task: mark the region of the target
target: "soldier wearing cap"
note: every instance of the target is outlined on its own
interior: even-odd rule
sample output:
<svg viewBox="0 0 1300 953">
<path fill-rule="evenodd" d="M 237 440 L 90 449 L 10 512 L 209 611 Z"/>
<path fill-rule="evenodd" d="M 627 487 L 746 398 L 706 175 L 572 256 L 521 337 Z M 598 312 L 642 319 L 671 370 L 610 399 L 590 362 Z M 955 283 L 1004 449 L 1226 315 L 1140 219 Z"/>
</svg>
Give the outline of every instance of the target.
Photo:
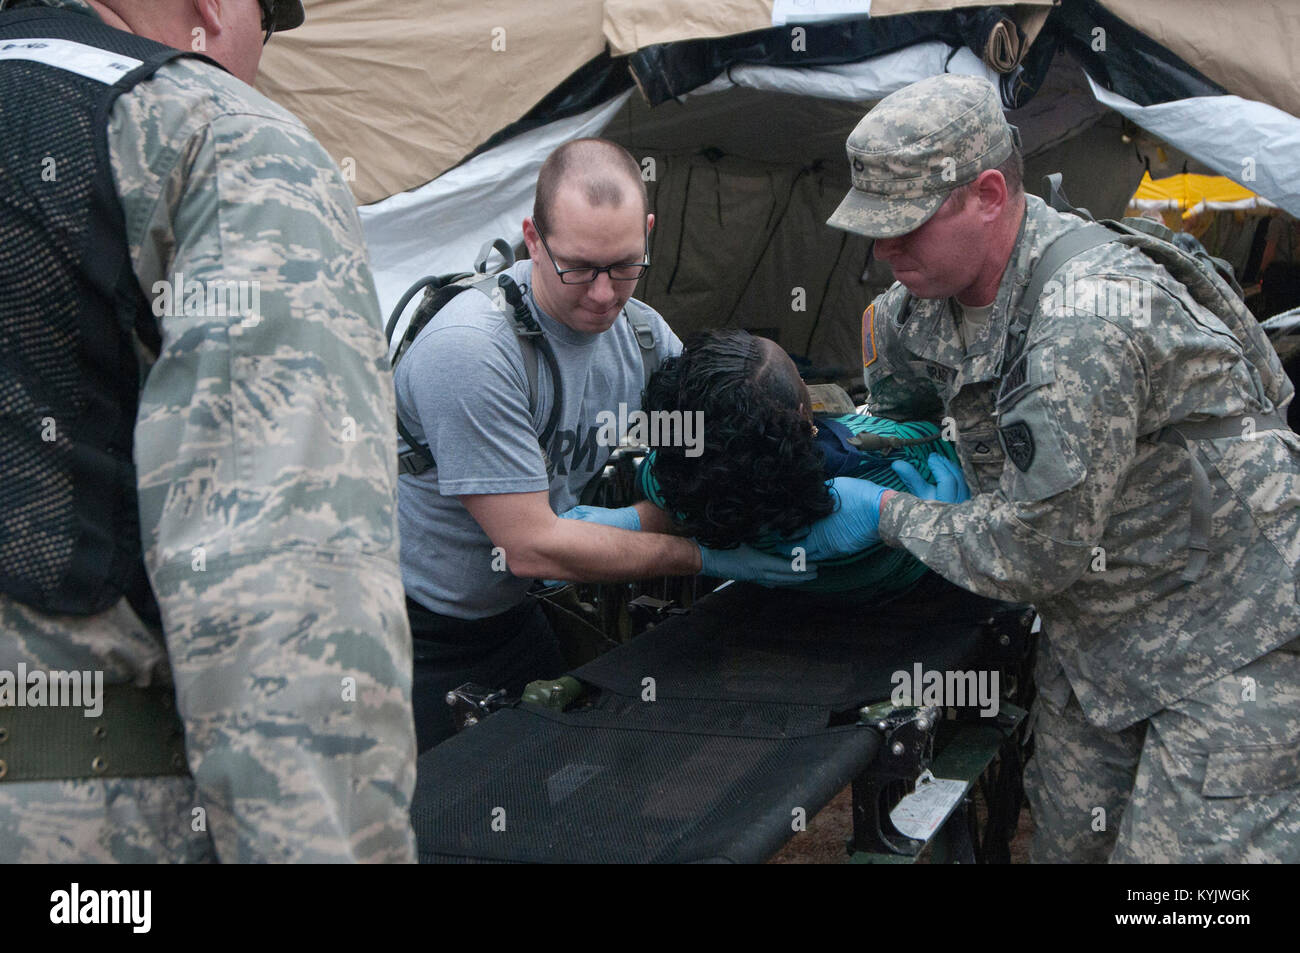
<svg viewBox="0 0 1300 953">
<path fill-rule="evenodd" d="M 853 188 L 828 223 L 875 239 L 875 254 L 892 266 L 897 282 L 863 314 L 864 371 L 872 413 L 902 419 L 931 418 L 951 425 L 969 488 L 937 487 L 924 499 L 879 488 L 837 487 L 844 505 L 809 538 L 809 557 L 820 558 L 876 538 L 906 549 L 944 577 L 980 595 L 1035 604 L 1043 623 L 1035 714 L 1036 750 L 1026 782 L 1037 828 L 1032 852 L 1036 861 L 1300 861 L 1300 615 L 1296 594 L 1300 547 L 1300 440 L 1283 422 L 1292 390 L 1273 355 L 1253 361 L 1229 325 L 1144 252 L 1110 241 L 1084 249 L 1059 268 L 1049 258 L 1038 295 L 1026 287 L 1053 242 L 1087 224 L 1023 193 L 1017 143 L 992 86 L 981 79 L 946 75 L 916 83 L 883 99 L 847 140 Z"/>
<path fill-rule="evenodd" d="M 3 862 L 414 861 L 409 813 L 415 770 L 410 639 L 398 566 L 394 399 L 378 305 L 353 200 L 340 172 L 302 123 L 251 89 L 265 39 L 304 20 L 299 0 L 19 0 L 0 9 L 0 331 L 6 358 L 0 369 L 0 852 Z"/>
</svg>

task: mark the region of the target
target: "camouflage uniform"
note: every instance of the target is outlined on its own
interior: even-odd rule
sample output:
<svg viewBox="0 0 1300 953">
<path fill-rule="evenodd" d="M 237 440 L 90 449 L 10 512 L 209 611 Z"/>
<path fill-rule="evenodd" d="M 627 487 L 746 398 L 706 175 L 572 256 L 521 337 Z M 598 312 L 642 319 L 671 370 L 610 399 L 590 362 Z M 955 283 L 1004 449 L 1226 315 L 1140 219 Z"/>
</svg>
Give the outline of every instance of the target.
<svg viewBox="0 0 1300 953">
<path fill-rule="evenodd" d="M 163 630 L 142 623 L 125 599 L 97 617 L 47 617 L 0 595 L 0 666 L 103 671 L 105 683 L 174 684 L 192 777 L 0 783 L 0 861 L 412 861 L 415 847 L 408 814 L 414 779 L 410 640 L 397 561 L 394 401 L 377 303 L 352 198 L 335 164 L 299 121 L 226 73 L 195 59 L 179 59 L 116 101 L 108 127 L 109 151 L 137 279 L 151 301 L 155 282 L 222 279 L 260 282 L 261 318 L 184 316 L 161 318 L 162 353 L 149 359 L 134 436 L 145 562 L 160 606 Z M 40 0 L 94 16 L 79 0 Z"/>
<path fill-rule="evenodd" d="M 1274 408 L 1231 331 L 1143 253 L 1112 243 L 1085 252 L 1066 265 L 1035 307 L 1022 359 L 1001 376 L 1008 326 L 1036 262 L 1051 239 L 1084 223 L 1031 197 L 988 321 L 965 343 L 949 299 L 912 300 L 897 283 L 864 314 L 864 358 L 871 413 L 901 419 L 950 417 L 972 500 L 954 506 L 901 495 L 887 502 L 879 526 L 883 541 L 903 547 L 950 580 L 981 595 L 1034 603 L 1043 619 L 1036 753 L 1028 775 L 1037 828 L 1036 859 L 1159 861 L 1300 859 L 1300 655 L 1297 568 L 1300 563 L 1300 437 L 1287 429 L 1191 442 L 1212 485 L 1212 526 L 1207 567 L 1194 584 L 1181 579 L 1189 554 L 1192 469 L 1188 450 L 1157 439 L 1162 428 L 1194 418 L 1284 415 L 1290 385 Z M 982 168 L 971 159 L 988 145 L 984 134 L 956 140 L 949 150 L 969 182 Z M 944 102 L 915 115 L 943 114 Z"/>
</svg>

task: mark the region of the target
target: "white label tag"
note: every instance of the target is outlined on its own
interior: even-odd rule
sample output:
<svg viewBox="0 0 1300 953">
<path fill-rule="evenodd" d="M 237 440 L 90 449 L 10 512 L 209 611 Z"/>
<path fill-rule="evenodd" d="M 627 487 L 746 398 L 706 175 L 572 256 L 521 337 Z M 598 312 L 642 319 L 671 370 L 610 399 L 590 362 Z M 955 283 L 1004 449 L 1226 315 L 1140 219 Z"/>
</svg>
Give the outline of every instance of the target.
<svg viewBox="0 0 1300 953">
<path fill-rule="evenodd" d="M 73 72 L 88 78 L 110 85 L 116 82 L 124 75 L 142 64 L 140 60 L 63 39 L 29 38 L 0 42 L 0 60 L 24 60 L 36 62 Z"/>
<path fill-rule="evenodd" d="M 808 23 L 834 19 L 869 15 L 872 0 L 773 0 L 772 26 L 782 26 L 788 23 Z"/>
<path fill-rule="evenodd" d="M 959 780 L 937 779 L 927 770 L 919 776 L 914 792 L 903 798 L 890 814 L 891 821 L 900 832 L 911 838 L 926 841 L 936 832 L 965 794 L 966 784 Z"/>
</svg>

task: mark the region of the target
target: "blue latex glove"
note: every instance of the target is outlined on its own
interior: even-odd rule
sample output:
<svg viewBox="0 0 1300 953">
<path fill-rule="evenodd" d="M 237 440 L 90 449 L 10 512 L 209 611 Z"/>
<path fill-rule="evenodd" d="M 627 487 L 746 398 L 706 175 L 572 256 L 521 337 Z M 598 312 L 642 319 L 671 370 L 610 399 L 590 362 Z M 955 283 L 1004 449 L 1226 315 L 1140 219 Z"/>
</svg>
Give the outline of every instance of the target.
<svg viewBox="0 0 1300 953">
<path fill-rule="evenodd" d="M 932 484 L 923 478 L 914 466 L 904 461 L 897 461 L 892 464 L 892 468 L 907 485 L 912 494 L 923 500 L 938 501 L 948 503 L 961 503 L 970 499 L 969 488 L 959 467 L 942 454 L 932 453 L 928 458 L 929 467 L 936 480 L 936 484 Z"/>
<path fill-rule="evenodd" d="M 641 526 L 639 514 L 635 507 L 609 508 L 585 505 L 578 505 L 561 514 L 559 518 L 591 522 L 615 528 L 640 532 Z"/>
<path fill-rule="evenodd" d="M 881 499 L 887 488 L 866 480 L 849 477 L 838 477 L 830 481 L 831 495 L 836 501 L 836 511 L 813 524 L 807 537 L 792 544 L 803 548 L 809 560 L 820 560 L 857 553 L 879 542 L 879 526 Z"/>
<path fill-rule="evenodd" d="M 794 569 L 794 560 L 785 556 L 768 555 L 744 544 L 734 549 L 716 550 L 700 546 L 702 567 L 701 574 L 713 577 L 758 583 L 767 586 L 793 585 L 815 579 L 817 574 L 816 565 L 807 559 L 800 560 L 801 569 Z"/>
</svg>

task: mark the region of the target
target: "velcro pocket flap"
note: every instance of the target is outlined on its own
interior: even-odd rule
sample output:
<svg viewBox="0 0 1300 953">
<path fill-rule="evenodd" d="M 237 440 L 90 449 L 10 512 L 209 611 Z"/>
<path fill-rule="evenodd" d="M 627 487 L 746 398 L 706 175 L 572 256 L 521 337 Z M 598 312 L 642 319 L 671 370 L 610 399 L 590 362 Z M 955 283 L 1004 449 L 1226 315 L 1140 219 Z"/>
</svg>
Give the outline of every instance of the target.
<svg viewBox="0 0 1300 953">
<path fill-rule="evenodd" d="M 1264 795 L 1300 786 L 1300 744 L 1240 748 L 1213 752 L 1209 756 L 1202 792 L 1204 797 L 1238 797 L 1250 795 Z"/>
</svg>

